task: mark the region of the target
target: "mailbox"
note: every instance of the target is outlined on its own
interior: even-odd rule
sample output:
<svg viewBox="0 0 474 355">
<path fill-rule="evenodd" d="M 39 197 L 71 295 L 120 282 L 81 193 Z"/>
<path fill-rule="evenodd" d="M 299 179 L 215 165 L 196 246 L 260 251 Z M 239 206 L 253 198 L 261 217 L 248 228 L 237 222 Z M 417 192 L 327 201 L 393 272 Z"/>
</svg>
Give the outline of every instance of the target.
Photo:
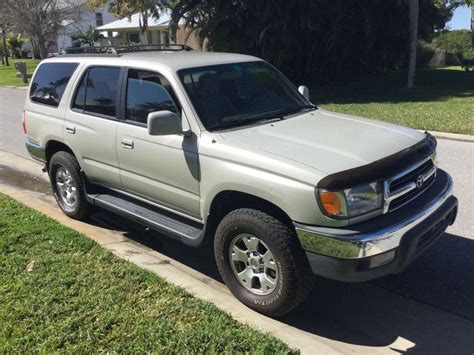
<svg viewBox="0 0 474 355">
<path fill-rule="evenodd" d="M 32 77 L 31 76 L 31 74 L 27 74 L 27 70 L 26 63 L 22 61 L 19 61 L 15 62 L 15 67 L 17 71 L 16 75 L 18 78 L 22 78 L 22 79 L 24 83 L 28 83 L 28 78 Z"/>
</svg>

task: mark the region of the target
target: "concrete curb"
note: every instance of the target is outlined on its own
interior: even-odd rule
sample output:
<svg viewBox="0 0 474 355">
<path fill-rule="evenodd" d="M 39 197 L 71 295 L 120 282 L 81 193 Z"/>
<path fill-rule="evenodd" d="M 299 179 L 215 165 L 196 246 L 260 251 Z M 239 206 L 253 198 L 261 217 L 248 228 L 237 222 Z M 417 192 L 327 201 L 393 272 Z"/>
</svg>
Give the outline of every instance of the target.
<svg viewBox="0 0 474 355">
<path fill-rule="evenodd" d="M 301 330 L 253 311 L 242 304 L 234 297 L 224 285 L 207 276 L 156 251 L 127 238 L 122 231 L 115 231 L 99 227 L 68 218 L 61 212 L 52 196 L 43 192 L 28 190 L 15 185 L 15 182 L 7 182 L 2 176 L 2 165 L 12 168 L 37 181 L 49 183 L 46 174 L 41 174 L 40 166 L 33 161 L 0 150 L 0 191 L 25 205 L 38 211 L 68 227 L 73 229 L 85 235 L 116 255 L 154 273 L 169 282 L 183 288 L 190 293 L 199 298 L 212 303 L 235 319 L 283 341 L 291 347 L 299 349 L 303 354 L 317 353 L 332 354 L 350 352 L 365 353 L 369 348 L 336 342 Z M 377 352 L 383 349 L 375 349 L 370 350 Z"/>
<path fill-rule="evenodd" d="M 429 133 L 430 133 L 437 138 L 442 139 L 457 141 L 464 142 L 474 143 L 474 135 L 472 135 L 458 134 L 445 132 L 429 131 Z M 424 132 L 424 130 L 419 130 L 420 132 Z"/>
<path fill-rule="evenodd" d="M 23 90 L 27 90 L 29 86 L 19 86 L 21 87 L 17 86 L 0 86 L 0 88 L 14 89 Z"/>
</svg>

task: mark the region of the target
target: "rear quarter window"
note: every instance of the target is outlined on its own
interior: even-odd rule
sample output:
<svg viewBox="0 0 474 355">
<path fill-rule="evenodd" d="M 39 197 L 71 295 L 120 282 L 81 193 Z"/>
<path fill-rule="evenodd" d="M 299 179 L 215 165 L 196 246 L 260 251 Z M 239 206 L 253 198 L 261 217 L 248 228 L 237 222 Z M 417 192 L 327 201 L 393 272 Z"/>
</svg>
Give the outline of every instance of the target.
<svg viewBox="0 0 474 355">
<path fill-rule="evenodd" d="M 78 63 L 46 63 L 41 65 L 40 65 L 33 79 L 30 91 L 30 97 L 31 101 L 42 104 L 54 107 L 58 107 L 66 87 L 71 77 L 78 65 Z"/>
</svg>

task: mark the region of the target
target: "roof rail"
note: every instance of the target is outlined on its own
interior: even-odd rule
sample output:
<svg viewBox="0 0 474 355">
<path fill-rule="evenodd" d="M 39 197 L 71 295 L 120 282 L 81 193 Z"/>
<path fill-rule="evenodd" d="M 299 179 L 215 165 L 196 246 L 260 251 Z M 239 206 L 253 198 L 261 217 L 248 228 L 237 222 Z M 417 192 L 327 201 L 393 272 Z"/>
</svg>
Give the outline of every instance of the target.
<svg viewBox="0 0 474 355">
<path fill-rule="evenodd" d="M 127 52 L 151 51 L 190 51 L 194 49 L 185 44 L 149 44 L 147 45 L 131 45 L 127 46 L 115 47 L 120 53 Z"/>
<path fill-rule="evenodd" d="M 148 45 L 141 45 L 119 46 L 100 46 L 78 47 L 70 47 L 65 49 L 61 54 L 64 55 L 103 55 L 120 56 L 121 53 L 137 52 L 148 51 L 189 51 L 193 50 L 190 46 L 183 44 L 152 44 Z"/>
<path fill-rule="evenodd" d="M 119 54 L 115 48 L 116 47 L 108 46 L 90 46 L 88 47 L 71 47 L 67 48 L 60 53 L 62 55 L 110 55 L 119 56 Z"/>
</svg>

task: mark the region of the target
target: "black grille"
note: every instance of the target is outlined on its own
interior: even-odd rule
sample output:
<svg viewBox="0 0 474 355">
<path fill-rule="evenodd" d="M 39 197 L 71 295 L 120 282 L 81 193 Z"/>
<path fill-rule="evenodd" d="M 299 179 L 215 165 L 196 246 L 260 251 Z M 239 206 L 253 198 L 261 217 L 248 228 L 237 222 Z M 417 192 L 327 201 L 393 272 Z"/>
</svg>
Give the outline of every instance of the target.
<svg viewBox="0 0 474 355">
<path fill-rule="evenodd" d="M 412 182 L 416 182 L 418 176 L 423 175 L 429 172 L 434 166 L 433 162 L 430 158 L 429 160 L 417 168 L 411 171 L 405 175 L 395 180 L 390 184 L 389 191 L 391 193 L 398 190 L 401 187 Z M 404 205 L 423 192 L 433 183 L 435 178 L 435 173 L 425 180 L 422 187 L 414 189 L 399 197 L 390 202 L 390 210 L 396 209 Z"/>
</svg>

